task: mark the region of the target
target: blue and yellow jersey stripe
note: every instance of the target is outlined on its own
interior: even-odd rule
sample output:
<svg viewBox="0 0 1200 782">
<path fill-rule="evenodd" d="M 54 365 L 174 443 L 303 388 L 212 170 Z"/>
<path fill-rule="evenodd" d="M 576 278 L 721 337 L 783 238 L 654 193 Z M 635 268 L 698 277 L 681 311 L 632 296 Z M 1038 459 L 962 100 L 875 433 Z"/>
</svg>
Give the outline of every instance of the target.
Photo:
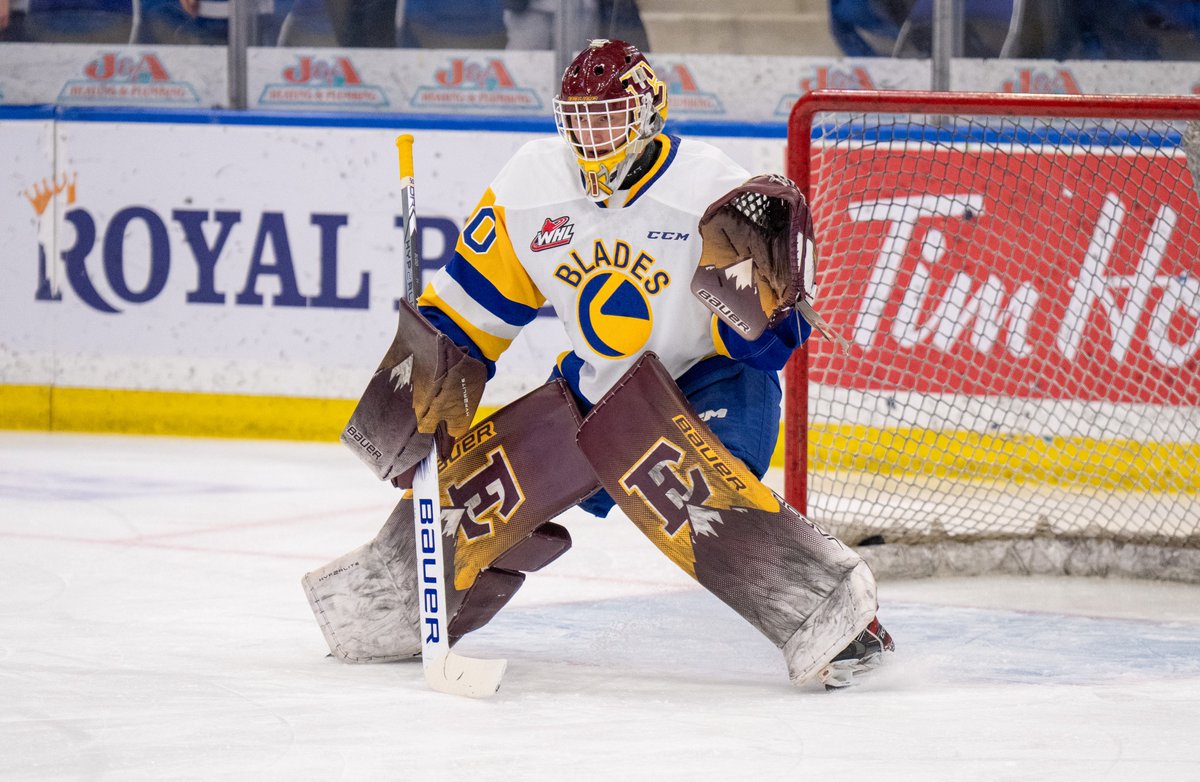
<svg viewBox="0 0 1200 782">
<path fill-rule="evenodd" d="M 580 389 L 580 374 L 584 365 L 583 360 L 573 351 L 568 351 L 560 354 L 557 358 L 554 371 L 551 373 L 550 380 L 561 377 L 565 380 L 581 406 L 581 412 L 586 414 L 595 403 L 583 394 Z"/>
<path fill-rule="evenodd" d="M 714 347 L 717 354 L 728 358 L 732 357 L 731 353 L 724 340 L 720 326 L 722 324 L 716 315 L 712 315 L 710 319 L 710 331 Z"/>
<path fill-rule="evenodd" d="M 454 257 L 434 278 L 420 297 L 419 305 L 438 309 L 454 322 L 488 360 L 495 362 L 523 327 L 534 319 L 545 298 L 523 267 L 514 250 L 506 227 L 504 207 L 495 204 L 494 194 L 489 188 L 459 236 Z"/>
<path fill-rule="evenodd" d="M 644 176 L 628 189 L 625 206 L 632 205 L 666 171 L 674 160 L 678 149 L 679 141 L 677 137 L 661 134 L 655 138 L 659 143 L 659 156 Z"/>
<path fill-rule="evenodd" d="M 674 160 L 679 146 L 680 138 L 670 135 L 660 134 L 654 138 L 658 143 L 658 155 L 654 162 L 642 177 L 627 189 L 621 190 L 598 204 L 602 208 L 624 207 L 632 205 L 641 195 L 648 191 L 651 186 L 669 167 Z M 623 195 L 622 203 L 616 203 L 615 199 Z"/>
<path fill-rule="evenodd" d="M 765 371 L 777 371 L 782 369 L 794 350 L 807 341 L 813 329 L 798 312 L 794 313 L 772 329 L 767 330 L 755 340 L 747 340 L 715 315 L 711 316 L 710 331 L 715 350 L 718 355 L 728 357 Z"/>
</svg>

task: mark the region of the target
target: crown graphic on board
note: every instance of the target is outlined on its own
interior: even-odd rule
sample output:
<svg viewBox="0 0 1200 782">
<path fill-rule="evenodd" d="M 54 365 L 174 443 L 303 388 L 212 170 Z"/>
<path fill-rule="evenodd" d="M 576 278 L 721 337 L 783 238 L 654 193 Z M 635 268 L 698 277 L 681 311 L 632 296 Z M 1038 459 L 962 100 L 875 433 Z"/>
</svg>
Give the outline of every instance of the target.
<svg viewBox="0 0 1200 782">
<path fill-rule="evenodd" d="M 77 172 L 73 172 L 68 180 L 68 174 L 64 172 L 55 182 L 45 178 L 39 183 L 35 183 L 30 190 L 26 190 L 24 194 L 31 204 L 39 217 L 43 214 L 53 197 L 65 191 L 68 205 L 74 204 L 76 197 L 77 180 L 78 176 Z"/>
</svg>

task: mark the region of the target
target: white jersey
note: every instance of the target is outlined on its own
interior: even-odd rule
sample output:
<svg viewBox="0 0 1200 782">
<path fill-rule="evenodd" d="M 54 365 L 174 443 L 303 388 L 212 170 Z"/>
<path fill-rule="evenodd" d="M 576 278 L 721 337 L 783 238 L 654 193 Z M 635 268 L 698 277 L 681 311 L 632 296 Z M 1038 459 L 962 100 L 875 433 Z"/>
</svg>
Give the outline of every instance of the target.
<svg viewBox="0 0 1200 782">
<path fill-rule="evenodd" d="M 691 293 L 690 284 L 702 251 L 697 221 L 712 201 L 749 179 L 749 173 L 716 148 L 702 142 L 660 135 L 657 160 L 636 183 L 598 204 L 584 197 L 578 168 L 569 147 L 556 137 L 526 143 L 494 180 L 458 239 L 456 258 L 433 278 L 419 302 L 444 312 L 489 360 L 494 362 L 543 304 L 550 303 L 566 331 L 573 349 L 558 358 L 558 366 L 576 394 L 595 403 L 644 351 L 654 351 L 675 378 L 709 355 L 729 355 L 712 314 Z"/>
</svg>

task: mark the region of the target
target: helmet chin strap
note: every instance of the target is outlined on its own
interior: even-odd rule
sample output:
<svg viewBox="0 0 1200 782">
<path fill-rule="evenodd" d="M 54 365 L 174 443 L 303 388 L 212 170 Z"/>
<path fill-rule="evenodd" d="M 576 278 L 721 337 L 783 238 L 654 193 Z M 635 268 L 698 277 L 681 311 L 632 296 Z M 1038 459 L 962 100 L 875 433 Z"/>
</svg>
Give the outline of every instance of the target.
<svg viewBox="0 0 1200 782">
<path fill-rule="evenodd" d="M 651 168 L 659 153 L 661 143 L 655 138 L 648 143 L 642 151 L 623 179 L 617 189 L 625 189 L 636 183 Z"/>
</svg>

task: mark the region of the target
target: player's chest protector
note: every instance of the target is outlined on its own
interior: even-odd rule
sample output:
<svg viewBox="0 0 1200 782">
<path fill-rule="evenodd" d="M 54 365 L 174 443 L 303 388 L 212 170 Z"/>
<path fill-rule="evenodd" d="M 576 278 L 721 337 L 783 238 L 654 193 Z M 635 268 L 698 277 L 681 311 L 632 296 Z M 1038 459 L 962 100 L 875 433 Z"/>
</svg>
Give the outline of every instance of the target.
<svg viewBox="0 0 1200 782">
<path fill-rule="evenodd" d="M 576 354 L 606 375 L 606 361 L 622 366 L 645 350 L 655 350 L 668 366 L 685 367 L 711 351 L 710 317 L 688 289 L 702 249 L 695 216 L 646 198 L 622 209 L 604 209 L 582 198 L 560 206 L 507 214 L 511 239 L 524 266 L 565 324 Z"/>
</svg>

